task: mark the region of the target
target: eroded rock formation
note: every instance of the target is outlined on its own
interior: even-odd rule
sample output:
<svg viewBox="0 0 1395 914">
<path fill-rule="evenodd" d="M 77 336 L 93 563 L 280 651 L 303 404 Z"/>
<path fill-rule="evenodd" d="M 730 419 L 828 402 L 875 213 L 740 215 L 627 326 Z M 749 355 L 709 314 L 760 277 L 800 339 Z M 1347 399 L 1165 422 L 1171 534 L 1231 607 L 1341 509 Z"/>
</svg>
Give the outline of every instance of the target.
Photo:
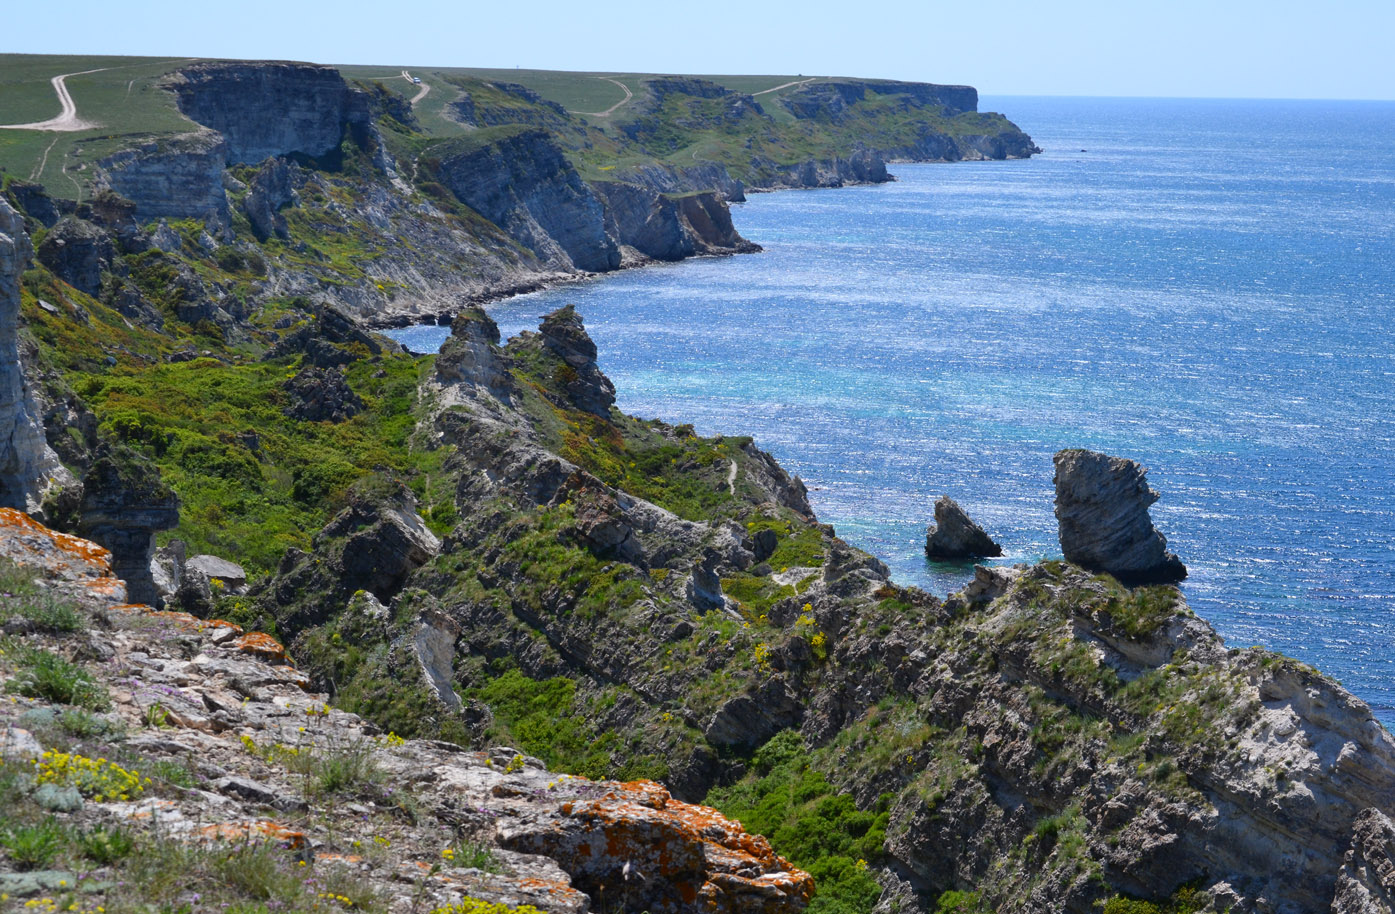
<svg viewBox="0 0 1395 914">
<path fill-rule="evenodd" d="M 955 501 L 947 496 L 943 496 L 935 502 L 935 522 L 928 527 L 925 550 L 927 556 L 933 559 L 954 560 L 1001 556 L 1001 547 L 988 536 L 980 526 L 971 519 Z"/>
<path fill-rule="evenodd" d="M 597 349 L 584 327 L 580 316 L 570 304 L 545 316 L 539 328 L 539 339 L 543 346 L 565 362 L 563 382 L 568 396 L 576 407 L 603 417 L 608 415 L 615 401 L 615 390 L 613 385 L 597 366 Z"/>
<path fill-rule="evenodd" d="M 1055 455 L 1056 513 L 1062 550 L 1067 560 L 1091 570 L 1108 572 L 1126 584 L 1176 582 L 1186 578 L 1186 567 L 1175 554 L 1166 551 L 1166 538 L 1154 528 L 1147 509 L 1161 497 L 1147 485 L 1145 469 L 1135 461 L 1080 449 L 1066 449 Z"/>
</svg>

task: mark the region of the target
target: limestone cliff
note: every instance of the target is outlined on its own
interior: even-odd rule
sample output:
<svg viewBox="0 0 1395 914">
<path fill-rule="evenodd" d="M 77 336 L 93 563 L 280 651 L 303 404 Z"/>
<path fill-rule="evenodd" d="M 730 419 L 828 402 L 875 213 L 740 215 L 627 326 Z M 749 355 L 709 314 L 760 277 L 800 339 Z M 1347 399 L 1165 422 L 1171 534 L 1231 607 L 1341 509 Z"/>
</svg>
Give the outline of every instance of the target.
<svg viewBox="0 0 1395 914">
<path fill-rule="evenodd" d="M 366 131 L 370 117 L 366 94 L 349 88 L 337 69 L 321 65 L 268 62 L 243 63 L 210 61 L 181 68 L 167 83 L 177 97 L 180 110 L 190 119 L 219 133 L 225 140 L 228 163 L 258 163 L 274 155 L 301 154 L 315 159 L 337 150 L 347 131 Z"/>
<path fill-rule="evenodd" d="M 604 202 L 607 232 L 638 259 L 674 261 L 700 254 L 738 253 L 759 251 L 759 247 L 743 239 L 733 226 L 729 210 L 719 192 L 711 191 L 672 196 L 634 184 L 619 182 L 596 182 L 590 186 Z"/>
<path fill-rule="evenodd" d="M 228 153 L 227 143 L 219 133 L 202 131 L 141 144 L 103 159 L 103 183 L 134 203 L 138 217 L 145 221 L 162 218 L 202 220 L 221 226 L 228 222 L 228 206 L 223 179 Z"/>
<path fill-rule="evenodd" d="M 41 419 L 30 392 L 19 352 L 20 278 L 33 252 L 22 218 L 4 199 L 0 197 L 0 506 L 34 512 L 38 510 L 45 494 L 55 482 L 70 481 L 70 477 L 46 442 Z"/>
<path fill-rule="evenodd" d="M 553 268 L 605 271 L 619 267 L 619 253 L 613 240 L 605 234 L 604 213 L 600 203 L 545 130 L 529 129 L 507 132 L 485 143 L 466 143 L 440 157 L 439 179 L 458 199 L 494 223 Z"/>
</svg>

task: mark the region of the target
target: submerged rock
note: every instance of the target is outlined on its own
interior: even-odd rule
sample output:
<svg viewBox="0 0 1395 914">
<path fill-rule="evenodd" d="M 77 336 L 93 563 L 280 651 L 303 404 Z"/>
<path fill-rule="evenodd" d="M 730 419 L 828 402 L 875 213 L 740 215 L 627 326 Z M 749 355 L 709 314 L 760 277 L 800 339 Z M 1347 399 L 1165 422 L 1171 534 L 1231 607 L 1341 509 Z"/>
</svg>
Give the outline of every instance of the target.
<svg viewBox="0 0 1395 914">
<path fill-rule="evenodd" d="M 1146 469 L 1134 461 L 1081 449 L 1067 449 L 1055 454 L 1056 515 L 1059 526 L 1059 538 L 1066 560 L 1092 571 L 1106 571 L 1128 585 L 1177 582 L 1185 578 L 1188 570 L 1176 555 L 1166 550 L 1166 538 L 1154 528 L 1147 509 L 1161 497 L 1146 484 Z"/>
<path fill-rule="evenodd" d="M 943 495 L 935 504 L 935 521 L 927 528 L 926 555 L 933 559 L 956 560 L 999 556 L 1003 553 L 1000 545 L 993 541 L 979 525 L 973 521 L 953 499 Z"/>
</svg>

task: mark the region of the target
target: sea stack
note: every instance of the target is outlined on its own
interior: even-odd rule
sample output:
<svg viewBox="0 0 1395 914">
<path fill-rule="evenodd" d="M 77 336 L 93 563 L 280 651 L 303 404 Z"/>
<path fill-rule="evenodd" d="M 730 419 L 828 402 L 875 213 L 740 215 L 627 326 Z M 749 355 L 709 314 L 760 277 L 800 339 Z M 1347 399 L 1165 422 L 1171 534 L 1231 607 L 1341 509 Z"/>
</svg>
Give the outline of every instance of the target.
<svg viewBox="0 0 1395 914">
<path fill-rule="evenodd" d="M 1154 528 L 1147 509 L 1161 497 L 1146 484 L 1146 469 L 1135 461 L 1081 449 L 1066 449 L 1055 454 L 1055 513 L 1058 520 L 1060 543 L 1066 560 L 1089 570 L 1109 573 L 1128 586 L 1158 583 L 1175 583 L 1185 578 L 1188 570 L 1176 555 L 1166 550 L 1166 538 Z"/>
<path fill-rule="evenodd" d="M 1000 545 L 993 541 L 980 526 L 971 519 L 955 501 L 947 496 L 943 496 L 935 503 L 935 521 L 927 529 L 925 552 L 928 558 L 951 561 L 1000 556 L 1002 552 Z"/>
</svg>

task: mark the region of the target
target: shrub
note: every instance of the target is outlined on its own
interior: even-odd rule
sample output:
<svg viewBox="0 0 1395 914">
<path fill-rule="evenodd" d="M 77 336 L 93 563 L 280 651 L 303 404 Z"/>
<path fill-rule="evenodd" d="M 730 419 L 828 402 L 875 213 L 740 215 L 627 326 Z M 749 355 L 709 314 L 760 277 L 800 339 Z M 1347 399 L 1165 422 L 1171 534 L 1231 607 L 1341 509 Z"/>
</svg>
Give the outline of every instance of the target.
<svg viewBox="0 0 1395 914">
<path fill-rule="evenodd" d="M 77 841 L 84 856 L 100 865 L 109 865 L 130 855 L 136 846 L 133 840 L 125 831 L 118 828 L 109 828 L 98 826 L 79 835 Z"/>
<path fill-rule="evenodd" d="M 38 824 L 12 827 L 0 835 L 0 844 L 7 849 L 10 859 L 19 870 L 29 870 L 47 867 L 68 842 L 67 830 L 50 817 Z"/>
<path fill-rule="evenodd" d="M 103 685 L 94 679 L 86 670 L 58 655 L 47 651 L 30 649 L 23 652 L 19 658 L 20 668 L 16 677 L 6 683 L 5 689 L 23 695 L 94 710 L 104 710 L 110 706 L 110 700 Z"/>
</svg>

